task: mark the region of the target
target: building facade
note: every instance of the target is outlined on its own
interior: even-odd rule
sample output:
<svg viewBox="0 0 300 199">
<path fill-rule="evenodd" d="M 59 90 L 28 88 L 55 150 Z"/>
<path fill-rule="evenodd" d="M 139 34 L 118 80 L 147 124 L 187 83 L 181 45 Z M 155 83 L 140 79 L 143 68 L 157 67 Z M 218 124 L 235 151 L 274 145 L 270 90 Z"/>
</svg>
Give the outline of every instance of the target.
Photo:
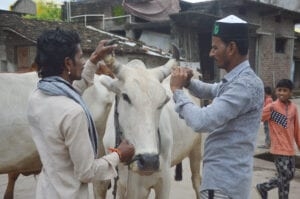
<svg viewBox="0 0 300 199">
<path fill-rule="evenodd" d="M 214 21 L 229 15 L 233 14 L 247 21 L 250 25 L 250 38 L 249 57 L 250 63 L 253 69 L 261 78 L 266 86 L 270 86 L 274 88 L 278 80 L 284 78 L 294 79 L 294 72 L 299 70 L 299 66 L 295 65 L 294 54 L 295 34 L 294 29 L 294 25 L 299 22 L 300 13 L 272 5 L 255 1 L 237 0 L 228 0 L 226 1 L 218 0 L 204 2 L 193 4 L 187 4 L 183 5 L 184 10 L 177 14 L 171 15 L 173 40 L 180 46 L 184 47 L 185 57 L 193 61 L 200 60 L 201 70 L 206 81 L 215 81 L 221 78 L 223 74 L 213 66 L 213 62 L 208 56 L 211 45 L 211 33 Z"/>
<path fill-rule="evenodd" d="M 161 53 L 159 49 L 149 48 L 143 43 L 131 41 L 127 38 L 112 34 L 111 33 L 74 23 L 62 22 L 53 22 L 22 18 L 20 14 L 6 11 L 0 11 L 0 72 L 12 72 L 29 70 L 34 63 L 35 53 L 36 55 L 36 41 L 39 35 L 44 31 L 48 29 L 63 28 L 61 29 L 73 30 L 78 32 L 81 38 L 81 45 L 85 58 L 87 59 L 96 47 L 100 40 L 107 39 L 117 38 L 120 42 L 115 51 L 118 59 L 121 63 L 126 63 L 133 59 L 141 59 L 147 66 L 152 67 L 160 65 L 166 62 L 166 61 L 170 55 Z"/>
</svg>

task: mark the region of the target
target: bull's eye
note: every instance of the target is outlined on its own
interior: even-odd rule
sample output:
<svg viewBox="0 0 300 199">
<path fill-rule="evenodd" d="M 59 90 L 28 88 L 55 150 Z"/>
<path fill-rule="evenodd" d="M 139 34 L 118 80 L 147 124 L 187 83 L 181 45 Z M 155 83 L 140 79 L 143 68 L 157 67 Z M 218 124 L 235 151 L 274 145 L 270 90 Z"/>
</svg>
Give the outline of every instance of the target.
<svg viewBox="0 0 300 199">
<path fill-rule="evenodd" d="M 129 97 L 126 93 L 122 93 L 122 95 L 123 99 L 129 103 L 130 105 L 131 103 L 131 101 Z"/>
</svg>

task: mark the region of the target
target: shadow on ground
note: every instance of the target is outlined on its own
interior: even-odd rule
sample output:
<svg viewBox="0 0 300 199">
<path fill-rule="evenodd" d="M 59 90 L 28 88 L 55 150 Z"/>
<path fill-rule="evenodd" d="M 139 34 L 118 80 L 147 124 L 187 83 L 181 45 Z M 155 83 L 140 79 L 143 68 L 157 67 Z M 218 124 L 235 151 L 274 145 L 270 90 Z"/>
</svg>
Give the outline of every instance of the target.
<svg viewBox="0 0 300 199">
<path fill-rule="evenodd" d="M 265 153 L 261 153 L 254 156 L 254 157 L 268 161 L 273 162 L 274 162 L 274 160 L 273 155 L 268 152 L 263 152 Z M 296 156 L 295 164 L 296 162 L 296 168 L 300 169 L 300 156 Z"/>
</svg>

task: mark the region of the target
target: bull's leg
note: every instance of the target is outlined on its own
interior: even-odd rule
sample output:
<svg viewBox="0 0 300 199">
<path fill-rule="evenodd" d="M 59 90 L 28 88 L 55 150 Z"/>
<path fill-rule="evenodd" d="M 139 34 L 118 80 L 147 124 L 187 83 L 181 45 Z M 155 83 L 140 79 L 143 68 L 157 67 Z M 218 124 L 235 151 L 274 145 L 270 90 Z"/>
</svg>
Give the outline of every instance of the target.
<svg viewBox="0 0 300 199">
<path fill-rule="evenodd" d="M 39 174 L 41 170 L 41 168 L 37 168 L 37 169 L 31 171 L 19 172 L 14 172 L 8 173 L 8 182 L 6 190 L 4 195 L 4 199 L 13 199 L 14 194 L 14 190 L 15 184 L 17 179 L 20 174 L 25 175 L 23 176 L 35 175 Z"/>
<path fill-rule="evenodd" d="M 140 186 L 137 184 L 136 183 L 135 188 L 132 188 L 134 187 L 129 185 L 128 190 L 128 191 L 125 198 L 123 199 L 147 199 L 148 195 L 149 195 L 150 189 L 145 188 L 147 187 Z"/>
<path fill-rule="evenodd" d="M 17 179 L 20 174 L 19 172 L 11 172 L 13 173 L 8 173 L 8 182 L 4 196 L 4 199 L 13 199 L 14 197 L 14 191 L 15 183 Z"/>
<path fill-rule="evenodd" d="M 126 184 L 126 197 L 125 195 L 124 199 L 147 199 L 150 191 L 150 188 L 147 182 L 148 182 L 149 178 L 153 178 L 154 177 L 153 175 L 149 176 L 142 176 L 136 173 L 129 171 L 128 174 L 128 178 Z M 122 194 L 119 191 L 118 195 Z M 125 182 L 123 181 L 122 183 L 124 183 Z"/>
<path fill-rule="evenodd" d="M 110 180 L 105 180 L 107 181 L 98 181 L 93 182 L 93 186 L 94 196 L 95 199 L 104 199 L 106 198 L 106 194 L 110 184 Z"/>
<path fill-rule="evenodd" d="M 200 169 L 201 153 L 201 139 L 199 139 L 199 143 L 196 143 L 194 148 L 192 150 L 189 155 L 190 165 L 191 173 L 191 177 L 193 188 L 196 194 L 196 198 L 199 199 L 200 199 L 200 195 L 199 188 L 201 182 L 201 178 L 200 173 L 201 173 Z"/>
<path fill-rule="evenodd" d="M 175 181 L 181 181 L 182 179 L 182 162 L 181 162 L 177 164 L 175 168 Z"/>
<path fill-rule="evenodd" d="M 171 174 L 171 168 L 169 165 L 166 169 L 161 171 L 161 174 L 160 178 L 161 178 L 158 182 L 154 188 L 155 192 L 155 199 L 165 199 L 169 198 L 171 184 L 170 180 Z"/>
<path fill-rule="evenodd" d="M 117 184 L 118 184 L 117 187 L 117 197 L 115 198 L 120 199 L 127 199 L 126 194 L 126 188 L 127 190 L 126 186 L 122 185 L 120 181 L 118 181 Z"/>
</svg>

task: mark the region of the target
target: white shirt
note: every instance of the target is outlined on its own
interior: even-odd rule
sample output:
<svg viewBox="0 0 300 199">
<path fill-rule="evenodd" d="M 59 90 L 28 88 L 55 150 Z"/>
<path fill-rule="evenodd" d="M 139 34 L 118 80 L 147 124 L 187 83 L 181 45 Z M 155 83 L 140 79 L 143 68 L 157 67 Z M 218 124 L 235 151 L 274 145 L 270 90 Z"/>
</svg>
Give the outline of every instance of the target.
<svg viewBox="0 0 300 199">
<path fill-rule="evenodd" d="M 78 199 L 88 198 L 88 183 L 92 181 L 99 181 L 114 178 L 117 174 L 115 167 L 119 162 L 119 158 L 117 153 L 112 153 L 99 159 L 94 159 L 94 154 L 88 132 L 88 125 L 85 113 L 81 106 L 71 99 L 64 96 L 52 96 L 46 95 L 37 89 L 32 94 L 29 99 L 28 110 L 27 114 L 32 132 L 33 139 L 35 143 L 43 165 L 42 171 L 38 179 L 36 194 L 36 198 L 54 199 L 58 198 L 67 199 L 79 198 Z M 74 81 L 73 86 L 82 94 L 85 89 L 93 83 L 94 73 L 96 67 L 93 63 L 88 61 L 82 75 L 83 79 L 79 81 Z"/>
</svg>

